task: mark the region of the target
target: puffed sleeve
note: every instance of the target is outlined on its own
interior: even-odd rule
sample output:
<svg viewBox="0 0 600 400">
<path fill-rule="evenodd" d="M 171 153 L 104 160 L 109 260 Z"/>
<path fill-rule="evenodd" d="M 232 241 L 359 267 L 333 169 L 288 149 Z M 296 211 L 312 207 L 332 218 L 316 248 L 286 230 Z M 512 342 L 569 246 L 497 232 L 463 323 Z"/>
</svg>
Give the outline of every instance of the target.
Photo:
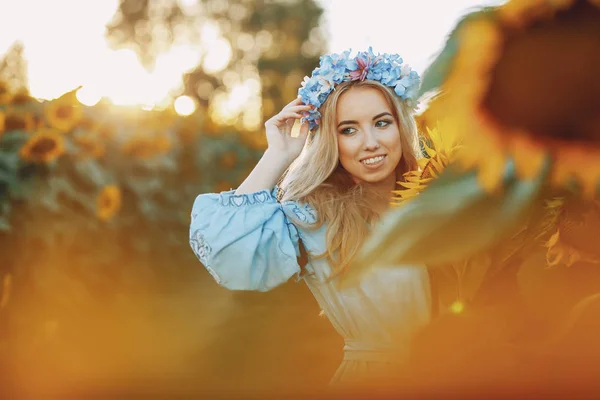
<svg viewBox="0 0 600 400">
<path fill-rule="evenodd" d="M 286 216 L 282 206 L 276 199 L 276 188 L 272 192 L 265 190 L 254 193 L 237 195 L 234 190 L 215 194 L 201 194 L 196 198 L 192 208 L 190 231 L 190 245 L 199 260 L 220 285 L 232 290 L 246 290 L 267 291 L 285 282 L 295 275 L 299 275 L 300 269 L 297 259 L 299 253 L 297 229 Z"/>
</svg>

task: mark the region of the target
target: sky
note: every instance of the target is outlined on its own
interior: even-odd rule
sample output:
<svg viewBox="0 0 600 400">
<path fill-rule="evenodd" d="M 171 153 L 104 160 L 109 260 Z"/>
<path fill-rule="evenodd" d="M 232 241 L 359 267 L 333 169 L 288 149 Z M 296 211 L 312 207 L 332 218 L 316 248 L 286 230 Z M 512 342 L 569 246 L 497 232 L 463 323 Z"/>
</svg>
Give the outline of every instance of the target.
<svg viewBox="0 0 600 400">
<path fill-rule="evenodd" d="M 51 99 L 80 85 L 84 86 L 83 92 L 91 102 L 101 96 L 107 96 L 117 104 L 134 104 L 150 106 L 164 102 L 169 91 L 181 85 L 181 74 L 201 60 L 199 51 L 188 47 L 180 47 L 159 59 L 155 72 L 149 73 L 143 69 L 132 52 L 127 50 L 114 51 L 109 48 L 104 36 L 105 24 L 112 18 L 119 0 L 0 0 L 0 54 L 4 53 L 15 40 L 22 40 L 29 69 L 29 83 L 32 94 L 38 98 Z M 422 72 L 432 57 L 440 48 L 447 34 L 453 27 L 457 19 L 471 8 L 486 3 L 480 0 L 318 0 L 326 10 L 324 21 L 329 40 L 329 51 L 341 51 L 346 49 L 361 50 L 371 45 L 376 52 L 397 52 L 418 72 Z M 214 52 L 213 61 L 218 65 L 219 52 Z"/>
</svg>

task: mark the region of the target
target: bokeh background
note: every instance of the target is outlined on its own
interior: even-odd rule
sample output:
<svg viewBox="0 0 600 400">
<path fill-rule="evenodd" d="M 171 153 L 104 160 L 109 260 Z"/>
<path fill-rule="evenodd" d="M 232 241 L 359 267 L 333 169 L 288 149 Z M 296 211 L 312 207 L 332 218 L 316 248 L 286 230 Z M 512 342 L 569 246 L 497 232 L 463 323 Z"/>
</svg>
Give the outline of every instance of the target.
<svg viewBox="0 0 600 400">
<path fill-rule="evenodd" d="M 373 0 L 366 2 L 339 0 L 0 0 L 0 369 L 0 390 L 25 396 L 70 396 L 109 393 L 173 394 L 186 393 L 237 394 L 305 391 L 325 385 L 341 360 L 343 344 L 304 285 L 291 282 L 268 293 L 231 292 L 217 286 L 192 253 L 187 242 L 189 213 L 196 194 L 233 189 L 245 178 L 266 147 L 262 124 L 295 96 L 300 82 L 318 63 L 318 56 L 327 51 L 360 50 L 370 45 L 378 52 L 397 52 L 419 72 L 423 71 L 461 15 L 484 2 L 472 0 Z"/>
</svg>

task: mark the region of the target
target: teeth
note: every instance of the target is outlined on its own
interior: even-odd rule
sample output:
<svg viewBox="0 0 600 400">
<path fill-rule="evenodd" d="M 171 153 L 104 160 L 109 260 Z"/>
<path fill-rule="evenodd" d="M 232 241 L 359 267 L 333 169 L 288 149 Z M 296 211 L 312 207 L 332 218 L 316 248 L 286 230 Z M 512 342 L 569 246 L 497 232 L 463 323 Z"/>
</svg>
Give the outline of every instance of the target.
<svg viewBox="0 0 600 400">
<path fill-rule="evenodd" d="M 371 158 L 361 161 L 365 164 L 369 164 L 368 165 L 377 163 L 383 160 L 385 156 L 379 156 L 377 157 Z"/>
</svg>

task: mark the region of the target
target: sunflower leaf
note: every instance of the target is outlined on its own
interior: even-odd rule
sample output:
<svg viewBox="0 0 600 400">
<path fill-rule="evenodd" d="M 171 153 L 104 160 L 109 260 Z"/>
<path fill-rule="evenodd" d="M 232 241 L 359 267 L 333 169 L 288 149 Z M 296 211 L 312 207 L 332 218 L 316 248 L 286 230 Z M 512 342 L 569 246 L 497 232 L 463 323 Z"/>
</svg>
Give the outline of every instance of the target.
<svg viewBox="0 0 600 400">
<path fill-rule="evenodd" d="M 383 216 L 382 221 L 367 240 L 344 279 L 344 284 L 352 282 L 372 267 L 383 265 L 422 264 L 441 264 L 465 259 L 486 250 L 513 231 L 519 224 L 540 195 L 545 177 L 545 173 L 531 181 L 516 180 L 513 163 L 508 163 L 506 169 L 503 192 L 496 194 L 489 194 L 478 184 L 476 172 L 459 173 L 449 166 L 444 173 L 416 198 L 389 212 Z"/>
<path fill-rule="evenodd" d="M 11 226 L 8 220 L 4 216 L 0 216 L 0 231 L 7 232 L 11 231 Z"/>
<path fill-rule="evenodd" d="M 11 186 L 16 182 L 16 178 L 15 174 L 10 171 L 7 171 L 1 168 L 0 169 L 0 183 L 5 183 Z"/>
<path fill-rule="evenodd" d="M 74 164 L 74 173 L 77 174 L 76 178 L 83 186 L 87 186 L 86 184 L 91 184 L 96 187 L 100 187 L 109 183 L 108 175 L 106 171 L 102 169 L 98 163 L 94 160 L 83 160 Z M 80 189 L 84 190 L 89 189 L 89 187 L 83 187 Z"/>
<path fill-rule="evenodd" d="M 5 170 L 15 172 L 19 164 L 20 158 L 18 152 L 9 152 L 0 150 L 0 170 Z"/>
<path fill-rule="evenodd" d="M 26 132 L 18 130 L 10 131 L 3 134 L 0 140 L 0 149 L 4 150 L 13 151 L 21 147 L 27 140 L 30 136 Z"/>
<path fill-rule="evenodd" d="M 11 199 L 19 201 L 25 201 L 32 197 L 32 195 L 34 192 L 34 185 L 28 182 L 21 181 L 10 186 L 9 191 Z"/>
</svg>

